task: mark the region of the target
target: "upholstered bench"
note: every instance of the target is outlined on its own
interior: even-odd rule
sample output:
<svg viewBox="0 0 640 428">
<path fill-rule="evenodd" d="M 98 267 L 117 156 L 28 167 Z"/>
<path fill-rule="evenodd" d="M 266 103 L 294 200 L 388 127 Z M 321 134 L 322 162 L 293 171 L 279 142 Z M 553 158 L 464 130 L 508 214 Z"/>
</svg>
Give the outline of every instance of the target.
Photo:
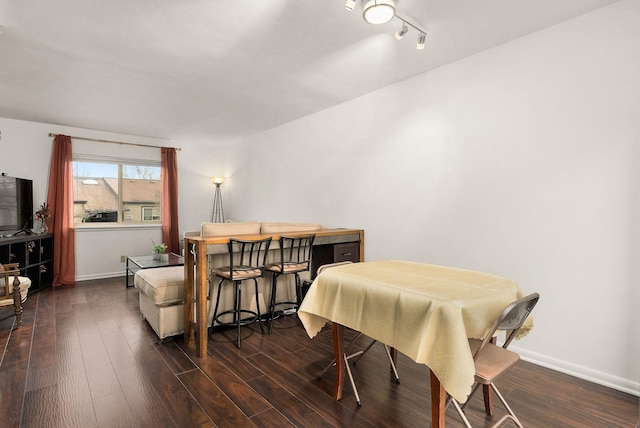
<svg viewBox="0 0 640 428">
<path fill-rule="evenodd" d="M 160 339 L 164 339 L 184 332 L 184 266 L 170 267 L 143 269 L 136 272 L 134 280 L 135 287 L 139 289 L 139 299 L 140 309 L 144 317 L 149 323 Z"/>
</svg>

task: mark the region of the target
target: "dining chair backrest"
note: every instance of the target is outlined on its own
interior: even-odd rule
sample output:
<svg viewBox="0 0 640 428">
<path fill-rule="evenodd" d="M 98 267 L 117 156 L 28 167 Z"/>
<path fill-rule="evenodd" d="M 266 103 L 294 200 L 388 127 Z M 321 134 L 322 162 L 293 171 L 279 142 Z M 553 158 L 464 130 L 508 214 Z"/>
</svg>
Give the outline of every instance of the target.
<svg viewBox="0 0 640 428">
<path fill-rule="evenodd" d="M 313 243 L 315 238 L 315 234 L 294 237 L 288 236 L 281 236 L 279 241 L 280 247 L 280 272 L 286 272 L 285 265 L 294 265 L 298 268 L 295 270 L 309 270 L 312 255 Z"/>
<path fill-rule="evenodd" d="M 231 280 L 237 279 L 246 279 L 246 272 L 259 271 L 261 273 L 265 265 L 267 255 L 272 238 L 268 238 L 256 240 L 250 240 L 230 239 L 228 244 L 229 256 L 229 265 L 231 268 Z"/>
<path fill-rule="evenodd" d="M 533 293 L 508 305 L 502 312 L 491 328 L 488 334 L 486 335 L 481 344 L 474 354 L 474 358 L 480 352 L 485 345 L 491 341 L 497 330 L 507 330 L 507 336 L 502 348 L 506 348 L 516 335 L 537 303 L 540 297 L 538 293 Z"/>
<path fill-rule="evenodd" d="M 4 265 L 0 264 L 0 307 L 8 307 L 13 306 L 16 319 L 16 325 L 19 327 L 22 323 L 22 301 L 26 299 L 27 290 L 31 282 L 27 279 L 28 284 L 24 290 L 21 290 L 21 281 L 19 277 L 19 267 L 18 263 L 9 263 Z"/>
<path fill-rule="evenodd" d="M 321 265 L 317 270 L 317 275 L 320 275 L 324 270 L 335 267 L 343 265 L 351 264 L 354 262 L 350 261 L 341 261 L 343 262 L 338 262 L 327 264 Z"/>
<path fill-rule="evenodd" d="M 0 265 L 0 286 L 2 289 L 0 293 L 0 299 L 13 299 L 14 288 L 17 284 L 18 287 L 20 282 L 18 277 L 19 275 L 18 263 L 11 263 L 9 264 Z"/>
</svg>

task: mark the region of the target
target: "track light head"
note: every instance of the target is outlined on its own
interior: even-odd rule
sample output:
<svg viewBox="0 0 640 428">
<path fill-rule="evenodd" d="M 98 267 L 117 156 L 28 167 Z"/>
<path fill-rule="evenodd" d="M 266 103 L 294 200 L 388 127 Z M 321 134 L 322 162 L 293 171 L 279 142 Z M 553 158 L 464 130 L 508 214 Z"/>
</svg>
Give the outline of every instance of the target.
<svg viewBox="0 0 640 428">
<path fill-rule="evenodd" d="M 408 32 L 408 28 L 407 24 L 403 21 L 403 25 L 400 30 L 398 30 L 395 34 L 396 39 L 398 40 L 402 39 L 407 32 Z"/>
<path fill-rule="evenodd" d="M 421 32 L 418 38 L 418 40 L 416 48 L 420 50 L 423 50 L 425 46 L 426 33 L 422 32 Z"/>
<path fill-rule="evenodd" d="M 349 11 L 353 11 L 357 0 L 347 0 L 345 6 L 345 8 Z"/>
</svg>

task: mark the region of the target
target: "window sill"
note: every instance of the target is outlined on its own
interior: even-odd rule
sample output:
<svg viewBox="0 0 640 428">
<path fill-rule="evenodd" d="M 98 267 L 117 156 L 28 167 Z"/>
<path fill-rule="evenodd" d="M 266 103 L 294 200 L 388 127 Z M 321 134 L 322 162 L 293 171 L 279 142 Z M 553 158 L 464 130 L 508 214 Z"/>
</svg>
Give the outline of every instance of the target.
<svg viewBox="0 0 640 428">
<path fill-rule="evenodd" d="M 134 224 L 112 223 L 95 223 L 91 224 L 83 223 L 79 223 L 74 225 L 75 232 L 86 232 L 103 231 L 126 230 L 140 230 L 161 229 L 162 226 L 161 223 L 145 224 Z"/>
</svg>

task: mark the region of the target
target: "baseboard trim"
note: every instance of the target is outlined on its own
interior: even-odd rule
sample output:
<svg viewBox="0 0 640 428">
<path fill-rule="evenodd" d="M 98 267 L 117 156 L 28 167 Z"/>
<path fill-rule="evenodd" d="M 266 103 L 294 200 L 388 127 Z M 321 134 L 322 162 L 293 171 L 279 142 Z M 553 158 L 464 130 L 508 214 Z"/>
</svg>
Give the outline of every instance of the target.
<svg viewBox="0 0 640 428">
<path fill-rule="evenodd" d="M 77 276 L 75 278 L 76 282 L 86 281 L 90 280 L 103 279 L 109 278 L 122 277 L 124 278 L 124 275 L 122 271 L 117 271 L 119 272 L 105 273 L 87 275 L 83 275 Z"/>
<path fill-rule="evenodd" d="M 606 373 L 591 369 L 587 367 L 575 364 L 537 353 L 511 346 L 509 349 L 519 354 L 523 360 L 566 374 L 601 385 L 608 387 L 636 396 L 640 396 L 640 382 L 636 382 Z"/>
</svg>

